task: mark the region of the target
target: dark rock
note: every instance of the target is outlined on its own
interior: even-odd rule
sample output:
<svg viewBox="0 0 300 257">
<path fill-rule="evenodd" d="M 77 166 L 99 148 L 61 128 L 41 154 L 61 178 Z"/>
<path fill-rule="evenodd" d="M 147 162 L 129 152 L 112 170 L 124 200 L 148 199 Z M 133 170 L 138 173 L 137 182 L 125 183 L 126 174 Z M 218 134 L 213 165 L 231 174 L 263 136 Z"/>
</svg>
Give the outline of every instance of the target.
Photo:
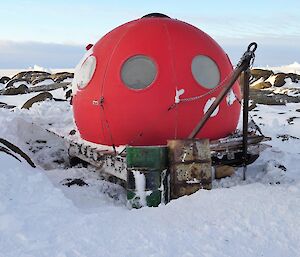
<svg viewBox="0 0 300 257">
<path fill-rule="evenodd" d="M 13 157 L 20 162 L 22 161 L 14 154 L 10 151 L 11 150 L 7 148 L 0 145 L 0 152 L 3 152 Z"/>
<path fill-rule="evenodd" d="M 25 85 L 28 83 L 29 83 L 31 82 L 26 79 L 21 79 L 13 78 L 15 79 L 12 79 L 6 84 L 6 88 L 10 88 L 15 87 L 15 83 L 19 83 L 19 82 Z"/>
<path fill-rule="evenodd" d="M 22 109 L 28 109 L 35 103 L 45 101 L 47 99 L 52 99 L 53 97 L 51 93 L 47 92 L 43 92 L 33 97 L 26 102 L 24 104 L 21 108 Z"/>
<path fill-rule="evenodd" d="M 285 78 L 288 76 L 284 73 L 277 73 L 276 76 L 274 83 L 274 86 L 277 87 L 281 87 L 286 83 L 285 80 Z"/>
<path fill-rule="evenodd" d="M 280 164 L 276 165 L 276 167 L 278 167 L 280 169 L 284 171 L 287 171 L 287 169 L 284 165 Z"/>
<path fill-rule="evenodd" d="M 287 121 L 289 125 L 294 124 L 294 120 L 300 118 L 298 117 L 294 117 L 296 116 L 292 117 L 289 117 L 287 120 Z"/>
<path fill-rule="evenodd" d="M 74 74 L 69 72 L 60 72 L 58 73 L 52 74 L 51 77 L 55 82 L 59 83 L 63 81 L 68 78 L 73 78 L 74 76 Z"/>
<path fill-rule="evenodd" d="M 254 103 L 260 104 L 271 105 L 284 105 L 287 103 L 299 103 L 300 101 L 300 97 L 295 96 L 291 96 L 284 94 L 277 94 L 272 91 L 267 89 L 265 90 L 259 90 L 250 88 L 250 99 L 254 101 Z M 269 95 L 272 93 L 272 96 Z"/>
<path fill-rule="evenodd" d="M 2 138 L 0 138 L 0 143 L 6 147 L 7 148 L 14 153 L 19 155 L 24 159 L 25 159 L 30 166 L 35 167 L 36 167 L 35 165 L 27 154 L 25 153 L 19 148 L 13 144 Z M 18 157 L 17 159 L 19 159 Z"/>
<path fill-rule="evenodd" d="M 59 88 L 63 88 L 63 89 L 67 87 L 70 84 L 65 82 L 59 83 L 55 83 L 54 81 L 54 83 L 46 85 L 36 85 L 32 87 L 30 87 L 29 92 L 34 92 L 47 91 L 51 91 Z"/>
<path fill-rule="evenodd" d="M 248 110 L 249 108 L 249 112 L 250 111 L 254 110 L 257 106 L 258 105 L 254 102 L 249 106 Z M 256 116 L 257 116 L 257 115 L 256 114 Z"/>
<path fill-rule="evenodd" d="M 69 134 L 70 135 L 75 135 L 76 133 L 76 129 L 75 131 L 74 129 L 70 131 Z"/>
<path fill-rule="evenodd" d="M 46 80 L 50 79 L 54 82 L 53 83 L 55 82 L 49 77 L 40 77 L 36 78 L 36 79 L 32 81 L 32 85 L 35 85 Z"/>
<path fill-rule="evenodd" d="M 8 78 L 10 77 L 4 76 L 0 79 L 0 83 L 5 84 L 10 80 L 12 79 Z"/>
<path fill-rule="evenodd" d="M 7 109 L 12 109 L 16 107 L 16 106 L 5 104 L 7 103 L 0 102 L 0 108 Z"/>
<path fill-rule="evenodd" d="M 251 87 L 251 88 L 256 89 L 263 89 L 272 87 L 272 84 L 269 82 L 264 82 L 266 81 L 262 82 L 256 84 L 252 86 Z"/>
<path fill-rule="evenodd" d="M 72 179 L 68 178 L 70 179 L 66 179 L 61 182 L 63 182 L 62 185 L 65 185 L 69 187 L 74 185 L 83 186 L 89 186 L 86 182 L 81 179 L 75 178 L 77 179 Z"/>
<path fill-rule="evenodd" d="M 39 144 L 46 144 L 48 142 L 45 140 L 36 140 L 35 142 Z"/>
<path fill-rule="evenodd" d="M 74 166 L 78 167 L 82 167 L 86 168 L 88 167 L 88 163 L 84 161 L 77 157 L 70 157 L 69 161 L 70 167 L 74 167 Z"/>
<path fill-rule="evenodd" d="M 12 77 L 14 78 L 11 79 L 22 79 L 27 80 L 31 82 L 37 78 L 38 77 L 49 77 L 51 74 L 47 72 L 41 71 L 24 71 L 19 73 Z"/>
<path fill-rule="evenodd" d="M 66 99 L 72 98 L 71 97 L 72 93 L 72 89 L 70 89 L 66 91 L 65 95 Z"/>
<path fill-rule="evenodd" d="M 46 79 L 51 79 L 50 75 L 42 73 L 43 74 L 34 74 L 30 77 L 29 78 L 30 81 L 33 85 L 38 83 L 38 82 L 42 81 Z"/>
<path fill-rule="evenodd" d="M 25 75 L 29 72 L 27 71 L 22 71 L 24 72 L 20 72 L 13 76 L 12 79 L 25 79 L 23 78 L 27 76 Z"/>
<path fill-rule="evenodd" d="M 3 95 L 13 95 L 24 94 L 28 92 L 28 87 L 26 85 L 22 84 L 20 86 L 16 88 L 14 87 L 10 87 L 5 89 L 3 93 Z"/>
<path fill-rule="evenodd" d="M 253 69 L 250 71 L 251 77 L 251 83 L 254 83 L 252 82 L 259 80 L 257 79 L 263 78 L 265 80 L 270 77 L 270 76 L 274 74 L 273 71 L 269 70 L 259 69 Z"/>
<path fill-rule="evenodd" d="M 300 138 L 286 134 L 281 134 L 283 135 L 277 135 L 277 138 L 282 140 L 284 143 L 284 141 L 288 141 L 290 139 L 294 139 L 299 140 Z"/>
<path fill-rule="evenodd" d="M 300 80 L 300 75 L 298 74 L 293 73 L 289 73 L 286 75 L 288 76 L 286 77 L 291 79 L 293 83 L 298 83 Z"/>
</svg>

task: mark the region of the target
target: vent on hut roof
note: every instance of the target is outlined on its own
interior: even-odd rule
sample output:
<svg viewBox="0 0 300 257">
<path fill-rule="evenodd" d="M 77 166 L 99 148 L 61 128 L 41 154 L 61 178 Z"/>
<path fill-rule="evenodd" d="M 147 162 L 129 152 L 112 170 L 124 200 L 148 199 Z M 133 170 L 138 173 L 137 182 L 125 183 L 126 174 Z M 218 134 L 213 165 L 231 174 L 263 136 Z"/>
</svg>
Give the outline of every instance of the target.
<svg viewBox="0 0 300 257">
<path fill-rule="evenodd" d="M 141 18 L 170 18 L 170 17 L 164 14 L 160 13 L 151 13 L 146 15 L 145 15 Z"/>
</svg>

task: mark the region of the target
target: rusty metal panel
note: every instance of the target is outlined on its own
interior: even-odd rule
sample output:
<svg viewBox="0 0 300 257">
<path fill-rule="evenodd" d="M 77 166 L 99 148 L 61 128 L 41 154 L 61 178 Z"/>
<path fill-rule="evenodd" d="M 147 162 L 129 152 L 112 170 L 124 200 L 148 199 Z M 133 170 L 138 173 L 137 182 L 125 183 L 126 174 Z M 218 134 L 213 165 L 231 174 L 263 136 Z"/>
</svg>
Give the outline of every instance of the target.
<svg viewBox="0 0 300 257">
<path fill-rule="evenodd" d="M 189 139 L 187 140 L 169 140 L 168 143 L 169 150 L 170 174 L 170 183 L 171 199 L 175 199 L 184 195 L 188 195 L 193 193 L 200 189 L 211 189 L 212 184 L 211 183 L 212 178 L 211 165 L 211 157 L 209 139 Z"/>
<path fill-rule="evenodd" d="M 195 182 L 199 182 L 201 180 L 209 179 L 211 171 L 207 175 L 207 171 L 211 169 L 211 163 L 200 163 L 192 162 L 194 163 L 190 163 L 184 164 L 186 163 L 172 165 L 176 170 L 175 177 L 175 181 L 179 183 L 183 182 L 188 184 L 192 184 Z M 205 182 L 204 185 L 206 184 Z"/>
<path fill-rule="evenodd" d="M 170 152 L 169 156 L 169 160 L 173 163 L 178 163 L 190 161 L 201 160 L 206 160 L 210 159 L 210 147 L 209 140 L 207 139 L 187 139 L 185 140 L 168 140 L 168 147 Z"/>
</svg>

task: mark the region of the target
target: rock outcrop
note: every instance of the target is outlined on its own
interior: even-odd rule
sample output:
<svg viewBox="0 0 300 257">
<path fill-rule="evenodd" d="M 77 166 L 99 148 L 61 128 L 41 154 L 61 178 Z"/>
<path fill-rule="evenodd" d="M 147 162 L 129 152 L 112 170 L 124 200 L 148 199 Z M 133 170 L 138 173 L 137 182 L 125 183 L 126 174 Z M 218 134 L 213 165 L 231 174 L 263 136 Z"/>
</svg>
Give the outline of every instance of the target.
<svg viewBox="0 0 300 257">
<path fill-rule="evenodd" d="M 12 79 L 6 76 L 4 76 L 0 78 L 0 84 L 5 84 L 10 80 Z"/>
<path fill-rule="evenodd" d="M 47 92 L 43 92 L 33 97 L 24 103 L 22 107 L 20 108 L 23 109 L 30 109 L 34 103 L 45 101 L 47 99 L 52 99 L 53 97 L 51 93 Z"/>
<path fill-rule="evenodd" d="M 75 74 L 68 72 L 60 72 L 52 74 L 48 72 L 40 71 L 24 71 L 18 73 L 11 78 L 5 76 L 1 78 L 0 83 L 1 87 L 0 88 L 0 95 L 14 95 L 30 93 L 35 92 L 46 92 L 55 90 L 62 87 L 65 92 L 65 98 L 62 100 L 66 100 L 70 99 L 71 82 Z"/>
<path fill-rule="evenodd" d="M 274 73 L 274 72 L 270 70 L 258 69 L 252 69 L 251 72 L 250 83 L 250 87 L 253 88 L 258 89 L 262 89 L 270 87 L 269 85 L 273 86 L 274 87 L 281 87 L 285 85 L 287 81 L 287 79 L 289 79 L 294 83 L 298 83 L 300 80 L 300 76 L 299 74 L 291 73 L 282 73 L 284 72 Z M 260 83 L 267 83 L 267 86 L 266 84 L 262 84 Z M 261 84 L 260 86 L 257 84 Z"/>
</svg>

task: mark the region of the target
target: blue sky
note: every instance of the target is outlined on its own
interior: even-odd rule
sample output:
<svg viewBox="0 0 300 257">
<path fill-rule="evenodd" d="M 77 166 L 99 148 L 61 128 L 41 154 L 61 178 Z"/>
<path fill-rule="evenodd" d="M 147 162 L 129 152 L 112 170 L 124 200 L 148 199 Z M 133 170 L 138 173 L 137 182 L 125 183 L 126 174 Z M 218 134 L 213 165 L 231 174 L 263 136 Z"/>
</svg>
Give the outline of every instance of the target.
<svg viewBox="0 0 300 257">
<path fill-rule="evenodd" d="M 224 1 L 176 0 L 163 0 L 139 1 L 135 0 L 85 1 L 68 0 L 62 1 L 55 0 L 49 1 L 31 1 L 11 0 L 1 2 L 0 17 L 0 68 L 26 68 L 35 64 L 49 68 L 70 68 L 75 66 L 84 51 L 84 46 L 89 43 L 95 43 L 105 34 L 117 26 L 130 20 L 138 18 L 150 12 L 160 12 L 195 25 L 213 37 L 225 50 L 229 55 L 235 64 L 250 41 L 257 41 L 259 45 L 256 61 L 256 65 L 279 65 L 288 64 L 296 61 L 300 63 L 300 1 L 262 0 L 243 1 L 231 0 Z"/>
</svg>

